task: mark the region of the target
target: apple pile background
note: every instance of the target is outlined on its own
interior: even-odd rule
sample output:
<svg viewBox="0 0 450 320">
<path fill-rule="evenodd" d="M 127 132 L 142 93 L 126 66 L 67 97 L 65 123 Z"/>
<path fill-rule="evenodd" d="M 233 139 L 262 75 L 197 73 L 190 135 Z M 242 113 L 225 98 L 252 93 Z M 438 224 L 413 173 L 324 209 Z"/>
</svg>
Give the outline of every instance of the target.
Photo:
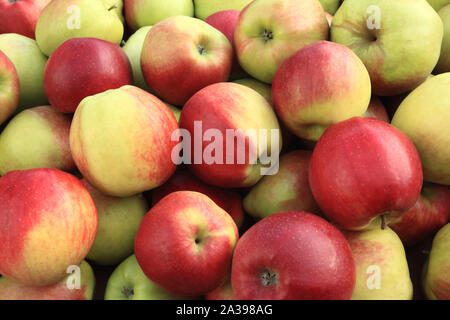
<svg viewBox="0 0 450 320">
<path fill-rule="evenodd" d="M 0 0 L 0 300 L 17 299 L 79 300 L 104 299 L 199 299 L 219 300 L 250 299 L 340 299 L 373 300 L 450 299 L 450 0 L 164 0 Z M 278 173 L 262 176 L 259 164 L 174 164 L 172 155 L 179 142 L 171 136 L 180 128 L 194 136 L 196 121 L 225 135 L 225 129 L 279 130 L 281 136 L 256 149 L 258 140 L 250 138 L 245 142 L 261 156 L 263 150 L 279 156 Z M 201 150 L 207 149 L 208 142 L 202 141 Z"/>
</svg>

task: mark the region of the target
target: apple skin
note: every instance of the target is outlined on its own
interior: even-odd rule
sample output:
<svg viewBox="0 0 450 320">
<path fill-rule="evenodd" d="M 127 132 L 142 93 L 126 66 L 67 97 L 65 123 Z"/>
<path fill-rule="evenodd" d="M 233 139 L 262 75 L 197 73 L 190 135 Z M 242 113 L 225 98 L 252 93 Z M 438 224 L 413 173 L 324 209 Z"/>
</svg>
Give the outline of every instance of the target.
<svg viewBox="0 0 450 320">
<path fill-rule="evenodd" d="M 207 196 L 197 192 L 187 191 L 179 191 L 168 195 L 157 203 L 144 218 L 137 233 L 135 244 L 135 252 L 137 260 L 145 274 L 153 281 L 168 291 L 177 294 L 191 296 L 198 296 L 206 294 L 216 288 L 224 281 L 231 264 L 232 254 L 238 238 L 238 230 L 230 215 L 218 206 Z"/>
<path fill-rule="evenodd" d="M 8 119 L 14 112 L 17 108 L 19 103 L 20 93 L 20 87 L 18 75 L 14 65 L 10 59 L 0 50 L 0 116 L 0 125 Z"/>
<path fill-rule="evenodd" d="M 75 163 L 82 174 L 94 187 L 104 194 L 112 196 L 125 197 L 137 194 L 161 186 L 174 172 L 177 166 L 172 162 L 171 155 L 172 149 L 177 145 L 176 141 L 171 141 L 171 134 L 178 129 L 178 124 L 172 112 L 163 102 L 148 92 L 133 86 L 125 86 L 120 88 L 107 91 L 84 99 L 75 112 L 71 127 L 70 138 L 70 146 Z"/>
<path fill-rule="evenodd" d="M 319 41 L 300 50 L 285 60 L 276 72 L 272 87 L 274 106 L 277 114 L 290 131 L 300 138 L 317 141 L 328 126 L 355 116 L 362 116 L 367 110 L 371 96 L 371 87 L 369 75 L 360 59 L 347 47 L 327 41 Z"/>
<path fill-rule="evenodd" d="M 137 261 L 135 255 L 131 255 L 118 265 L 108 280 L 105 292 L 105 300 L 184 300 L 188 298 L 173 294 L 163 289 L 153 282 L 144 274 Z"/>
<path fill-rule="evenodd" d="M 435 10 L 437 12 L 442 8 L 447 5 L 450 4 L 450 1 L 448 0 L 427 0 L 428 2 Z"/>
<path fill-rule="evenodd" d="M 258 143 L 252 136 L 245 137 L 245 151 L 239 149 L 239 144 L 234 142 L 234 159 L 233 164 L 226 164 L 226 146 L 227 142 L 226 129 L 242 130 L 240 136 L 248 129 L 256 130 L 256 138 L 260 137 L 259 130 L 263 129 L 270 130 L 267 134 L 267 150 L 272 150 L 271 130 L 280 130 L 277 118 L 272 108 L 266 100 L 255 91 L 245 86 L 233 83 L 218 83 L 207 87 L 196 93 L 183 107 L 180 120 L 180 127 L 187 130 L 192 138 L 191 163 L 188 167 L 198 178 L 209 184 L 227 188 L 252 186 L 262 178 L 261 171 L 261 165 L 249 163 L 249 155 L 254 152 L 258 159 L 264 150 L 260 150 Z M 202 121 L 202 135 L 209 129 L 215 129 L 221 131 L 223 138 L 223 156 L 222 163 L 206 163 L 203 159 L 201 164 L 195 164 L 194 148 L 202 149 L 202 155 L 210 142 L 202 141 L 200 146 L 196 146 L 194 126 L 194 121 Z M 241 152 L 245 152 L 245 164 L 238 163 L 237 155 Z M 278 154 L 282 146 L 282 138 L 279 134 Z"/>
<path fill-rule="evenodd" d="M 251 0 L 229 0 L 225 1 L 217 0 L 194 0 L 195 13 L 195 17 L 204 20 L 211 15 L 221 11 L 232 10 L 241 10 L 250 3 L 253 1 Z"/>
<path fill-rule="evenodd" d="M 389 228 L 381 229 L 378 228 L 373 230 L 358 232 L 347 231 L 343 233 L 351 247 L 356 267 L 356 283 L 355 288 L 351 300 L 411 300 L 413 296 L 413 287 L 410 275 L 404 247 L 400 239 L 395 232 Z M 372 288 L 368 285 L 378 276 L 380 276 L 379 288 Z M 379 274 L 373 273 L 369 268 L 373 266 L 379 268 Z"/>
<path fill-rule="evenodd" d="M 325 216 L 345 230 L 360 231 L 381 226 L 380 216 L 384 215 L 388 220 L 399 216 L 414 205 L 419 197 L 422 186 L 422 167 L 417 149 L 406 135 L 396 128 L 378 119 L 355 117 L 329 127 L 318 142 L 313 152 L 309 170 L 309 182 L 314 197 Z"/>
<path fill-rule="evenodd" d="M 235 80 L 233 82 L 250 88 L 254 90 L 264 97 L 271 106 L 273 106 L 272 92 L 272 88 L 271 85 L 264 83 L 252 78 L 245 78 L 241 79 Z"/>
<path fill-rule="evenodd" d="M 218 287 L 206 295 L 205 298 L 207 300 L 236 300 L 232 286 L 231 281 L 231 272 L 227 277 L 225 281 Z"/>
<path fill-rule="evenodd" d="M 62 44 L 67 40 L 73 38 L 96 38 L 120 44 L 124 31 L 124 27 L 116 11 L 112 10 L 107 10 L 112 7 L 106 1 L 100 0 L 60 0 L 56 1 L 51 1 L 44 9 L 38 19 L 36 26 L 36 40 L 39 47 L 44 54 L 49 56 Z M 80 11 L 70 11 L 70 8 L 76 8 Z M 76 22 L 80 22 L 78 26 Z"/>
<path fill-rule="evenodd" d="M 18 1 L 4 0 L 0 0 L 0 34 L 7 33 L 16 33 L 34 39 L 35 37 L 35 29 L 37 20 L 42 10 L 51 0 L 24 0 Z"/>
<path fill-rule="evenodd" d="M 136 30 L 142 27 L 155 25 L 160 22 L 170 17 L 177 16 L 185 16 L 194 17 L 194 6 L 192 0 L 166 0 L 162 1 L 156 0 L 124 0 L 125 17 L 128 25 L 134 30 Z"/>
<path fill-rule="evenodd" d="M 444 7 L 440 9 L 438 13 L 442 20 L 444 25 L 444 34 L 443 41 L 441 47 L 441 51 L 439 60 L 436 66 L 434 71 L 437 73 L 441 73 L 450 72 L 450 1 L 449 4 Z"/>
<path fill-rule="evenodd" d="M 206 22 L 223 33 L 227 38 L 231 44 L 234 52 L 232 66 L 230 76 L 230 80 L 245 78 L 246 74 L 241 67 L 238 60 L 237 56 L 235 52 L 234 35 L 236 25 L 240 14 L 240 10 L 226 10 L 224 11 L 217 12 L 205 19 L 205 23 Z"/>
<path fill-rule="evenodd" d="M 381 100 L 376 96 L 372 96 L 368 108 L 366 112 L 363 116 L 366 117 L 378 119 L 388 123 L 390 123 L 390 119 L 388 114 Z"/>
<path fill-rule="evenodd" d="M 308 170 L 312 152 L 303 150 L 296 150 L 282 155 L 280 159 L 280 166 L 277 174 L 263 177 L 250 191 L 244 199 L 244 208 L 247 213 L 258 219 L 262 219 L 275 213 L 286 211 L 303 211 L 320 214 L 318 206 L 314 199 L 309 185 L 308 174 Z"/>
<path fill-rule="evenodd" d="M 237 53 L 241 67 L 249 74 L 258 80 L 271 84 L 276 71 L 284 60 L 302 48 L 317 41 L 328 39 L 329 27 L 323 9 L 318 0 L 303 1 L 291 0 L 254 0 L 241 13 L 235 31 L 234 39 Z"/>
<path fill-rule="evenodd" d="M 413 89 L 426 79 L 435 66 L 439 58 L 443 32 L 442 23 L 437 13 L 423 0 L 399 0 L 395 1 L 373 0 L 345 0 L 333 18 L 331 29 L 331 40 L 349 47 L 358 55 L 365 65 L 371 77 L 373 93 L 380 96 L 396 95 Z M 376 19 L 376 14 L 366 12 L 370 6 L 377 6 L 381 12 L 380 29 L 374 28 L 368 29 L 368 19 Z"/>
<path fill-rule="evenodd" d="M 429 235 L 434 233 L 450 221 L 450 187 L 433 184 L 425 183 L 422 189 L 421 195 L 415 205 L 403 214 L 402 216 L 390 223 L 390 227 L 397 233 L 405 245 L 412 245 L 424 239 Z"/>
<path fill-rule="evenodd" d="M 428 299 L 433 300 L 450 300 L 450 274 L 448 271 L 450 268 L 450 223 L 448 223 L 438 231 L 433 240 L 432 247 L 428 260 L 424 268 L 423 277 L 423 285 L 425 293 Z"/>
<path fill-rule="evenodd" d="M 0 277 L 0 300 L 92 300 L 95 286 L 95 278 L 94 273 L 90 265 L 86 261 L 82 261 L 80 265 L 80 288 L 69 289 L 67 283 L 71 275 L 67 275 L 64 279 L 55 284 L 47 286 L 40 287 L 23 285 L 23 284 L 12 281 L 4 277 Z"/>
<path fill-rule="evenodd" d="M 404 99 L 395 113 L 392 121 L 392 125 L 398 128 L 408 135 L 418 149 L 422 162 L 425 181 L 446 185 L 450 185 L 450 148 L 448 147 L 450 144 L 450 114 L 448 111 L 450 103 L 450 92 L 448 89 L 450 85 L 450 71 L 433 77 L 427 80 L 412 92 Z"/>
<path fill-rule="evenodd" d="M 50 103 L 56 110 L 66 113 L 73 113 L 84 98 L 90 96 L 103 92 L 110 89 L 116 89 L 125 85 L 129 85 L 133 84 L 133 76 L 130 62 L 122 49 L 116 44 L 96 38 L 74 38 L 66 41 L 53 52 L 46 65 L 44 76 L 44 88 Z"/>
<path fill-rule="evenodd" d="M 270 216 L 260 221 L 250 228 L 239 240 L 234 253 L 232 265 L 232 286 L 237 299 L 242 300 L 347 300 L 352 296 L 355 283 L 355 266 L 351 250 L 342 233 L 325 220 L 312 214 L 304 212 L 282 212 Z"/>
<path fill-rule="evenodd" d="M 134 242 L 136 234 L 142 219 L 149 209 L 147 202 L 141 194 L 135 196 L 124 198 L 112 197 L 104 195 L 89 184 L 86 179 L 82 179 L 81 181 L 91 195 L 97 209 L 99 219 L 97 232 L 95 240 L 87 256 L 87 259 L 94 262 L 99 265 L 109 266 L 118 264 L 134 252 Z"/>
<path fill-rule="evenodd" d="M 233 53 L 232 47 L 225 35 L 205 22 L 191 17 L 179 16 L 170 18 L 154 26 L 148 33 L 144 42 L 141 57 L 141 66 L 144 78 L 147 84 L 156 94 L 169 103 L 176 105 L 184 105 L 189 98 L 202 88 L 214 83 L 227 81 L 231 69 Z M 167 39 L 172 39 L 168 43 Z"/>
<path fill-rule="evenodd" d="M 179 169 L 166 183 L 152 192 L 152 205 L 156 205 L 159 201 L 169 194 L 178 191 L 192 191 L 199 192 L 207 196 L 215 202 L 220 207 L 228 213 L 233 219 L 238 228 L 241 228 L 244 218 L 244 214 L 241 197 L 237 192 L 222 189 L 208 185 L 197 179 L 189 170 L 183 169 Z"/>
<path fill-rule="evenodd" d="M 67 268 L 71 265 L 79 265 L 86 256 L 92 246 L 97 230 L 98 218 L 96 209 L 93 201 L 85 187 L 73 175 L 54 169 L 33 169 L 21 171 L 14 171 L 6 174 L 0 180 L 0 224 L 3 230 L 0 234 L 0 242 L 4 245 L 0 246 L 0 274 L 13 281 L 32 286 L 44 286 L 58 283 L 66 274 Z"/>
<path fill-rule="evenodd" d="M 151 26 L 140 27 L 135 33 L 133 33 L 122 48 L 125 53 L 130 61 L 133 73 L 133 77 L 134 85 L 146 91 L 151 92 L 151 90 L 146 83 L 142 73 L 141 66 L 141 55 L 142 49 L 146 36 L 151 28 Z"/>
<path fill-rule="evenodd" d="M 50 107 L 51 106 L 42 106 L 26 109 L 12 118 L 0 135 L 0 175 L 4 175 L 8 172 L 16 170 L 24 170 L 38 168 L 53 168 L 65 171 L 71 171 L 76 167 L 72 157 L 69 144 L 69 138 L 71 119 Z"/>
<path fill-rule="evenodd" d="M 35 40 L 29 38 L 18 34 L 8 33 L 10 34 L 0 34 L 0 49 L 13 63 L 18 75 L 20 87 L 20 97 L 19 106 L 15 112 L 21 112 L 24 108 L 48 104 L 44 89 L 43 80 L 45 66 L 48 58 L 44 56 L 37 45 Z"/>
<path fill-rule="evenodd" d="M 326 12 L 331 15 L 334 15 L 337 10 L 339 7 L 342 1 L 340 0 L 319 0 L 323 7 Z"/>
</svg>

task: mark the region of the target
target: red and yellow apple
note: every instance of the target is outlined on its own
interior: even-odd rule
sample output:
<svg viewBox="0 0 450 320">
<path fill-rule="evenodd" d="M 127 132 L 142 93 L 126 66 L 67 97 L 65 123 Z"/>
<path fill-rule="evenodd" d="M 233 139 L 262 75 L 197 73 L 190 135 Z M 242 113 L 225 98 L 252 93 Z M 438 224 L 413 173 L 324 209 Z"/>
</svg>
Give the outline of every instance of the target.
<svg viewBox="0 0 450 320">
<path fill-rule="evenodd" d="M 0 125 L 8 119 L 14 112 L 17 108 L 19 103 L 20 93 L 20 87 L 18 75 L 14 65 L 8 57 L 0 50 Z"/>
</svg>

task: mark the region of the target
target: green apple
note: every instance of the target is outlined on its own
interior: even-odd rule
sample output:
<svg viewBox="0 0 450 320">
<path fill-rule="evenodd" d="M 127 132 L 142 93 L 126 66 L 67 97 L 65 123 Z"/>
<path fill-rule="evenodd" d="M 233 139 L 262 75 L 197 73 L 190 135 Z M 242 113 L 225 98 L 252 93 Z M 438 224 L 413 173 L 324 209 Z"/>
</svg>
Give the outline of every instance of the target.
<svg viewBox="0 0 450 320">
<path fill-rule="evenodd" d="M 445 6 L 449 4 L 450 4 L 450 0 L 427 0 L 430 5 L 437 11 L 438 11 Z"/>
<path fill-rule="evenodd" d="M 323 7 L 325 11 L 331 15 L 334 15 L 341 3 L 341 0 L 319 0 Z"/>
<path fill-rule="evenodd" d="M 132 67 L 133 73 L 134 85 L 143 89 L 147 91 L 151 92 L 151 90 L 146 83 L 143 76 L 140 62 L 141 58 L 141 54 L 143 46 L 144 41 L 147 34 L 151 28 L 151 26 L 146 26 L 138 29 L 127 41 L 123 47 L 124 52 L 125 52 L 129 59 Z"/>
<path fill-rule="evenodd" d="M 4 175 L 8 172 L 16 170 L 24 170 L 36 168 L 53 168 L 66 171 L 70 171 L 76 167 L 71 155 L 69 143 L 69 138 L 71 118 L 55 110 L 49 106 L 42 106 L 27 109 L 18 114 L 9 122 L 4 130 L 0 135 L 0 175 Z"/>
<path fill-rule="evenodd" d="M 396 95 L 413 89 L 425 80 L 434 68 L 439 58 L 443 32 L 443 26 L 438 14 L 423 0 L 398 0 L 394 1 L 376 0 L 345 0 L 333 18 L 331 28 L 331 40 L 351 48 L 362 60 L 369 72 L 371 79 L 373 93 L 380 96 Z"/>
<path fill-rule="evenodd" d="M 241 67 L 255 79 L 271 84 L 276 71 L 285 59 L 306 46 L 320 40 L 328 40 L 329 26 L 323 9 L 318 0 L 299 1 L 295 0 L 255 0 L 241 12 L 236 27 L 234 37 L 236 52 Z"/>
<path fill-rule="evenodd" d="M 99 218 L 98 229 L 94 243 L 87 256 L 87 259 L 93 261 L 97 264 L 102 265 L 114 265 L 119 263 L 134 252 L 134 241 L 140 222 L 149 209 L 147 202 L 141 194 L 125 198 L 113 197 L 105 195 L 100 192 L 90 185 L 84 178 L 82 182 L 90 194 L 96 206 Z"/>
<path fill-rule="evenodd" d="M 113 272 L 108 280 L 105 292 L 105 300 L 180 300 L 185 298 L 171 293 L 163 289 L 152 281 L 144 274 L 137 261 L 135 255 L 132 255 L 124 260 Z"/>
<path fill-rule="evenodd" d="M 18 112 L 28 107 L 43 105 L 48 104 L 44 89 L 43 81 L 44 71 L 47 59 L 42 53 L 36 43 L 36 41 L 27 37 L 17 34 L 9 33 L 11 34 L 0 34 L 0 50 L 11 60 L 15 67 L 19 78 L 20 88 L 20 98 L 19 107 L 16 111 Z"/>
<path fill-rule="evenodd" d="M 440 56 L 439 60 L 435 68 L 435 72 L 438 73 L 450 72 L 450 4 L 440 9 L 438 13 L 442 20 L 444 25 L 444 33 Z"/>
<path fill-rule="evenodd" d="M 187 16 L 194 17 L 194 6 L 192 0 L 141 0 L 137 1 L 133 0 L 124 0 L 125 8 L 125 12 L 126 20 L 131 29 L 136 30 L 144 26 L 149 26 L 154 25 L 172 16 Z"/>
<path fill-rule="evenodd" d="M 409 94 L 403 101 L 395 113 L 391 124 L 398 128 L 408 135 L 415 145 L 419 152 L 422 163 L 425 181 L 446 185 L 450 185 L 450 125 L 450 71 L 430 78 Z"/>
<path fill-rule="evenodd" d="M 49 56 L 64 42 L 69 39 L 74 38 L 88 37 L 97 38 L 115 43 L 120 45 L 124 31 L 124 27 L 114 8 L 107 1 L 101 0 L 60 0 L 53 1 L 47 5 L 40 15 L 36 25 L 36 40 L 39 47 L 43 53 Z"/>
<path fill-rule="evenodd" d="M 423 277 L 423 285 L 425 293 L 428 299 L 437 300 L 450 300 L 450 223 L 440 229 L 433 239 L 432 248 L 427 262 L 424 268 Z"/>
<path fill-rule="evenodd" d="M 279 170 L 277 174 L 264 176 L 250 191 L 243 201 L 245 211 L 257 219 L 262 219 L 275 213 L 286 211 L 304 211 L 312 213 L 320 213 L 318 206 L 315 201 L 309 186 L 308 175 L 308 169 L 312 151 L 296 150 L 283 155 L 280 159 Z"/>
<path fill-rule="evenodd" d="M 273 105 L 272 94 L 272 89 L 270 85 L 251 78 L 243 78 L 245 79 L 241 79 L 233 81 L 235 83 L 243 85 L 250 88 L 254 90 L 260 94 L 272 105 Z"/>
<path fill-rule="evenodd" d="M 211 15 L 217 12 L 227 10 L 241 10 L 253 0 L 225 0 L 227 1 L 221 0 L 194 0 L 195 8 L 195 17 L 199 18 L 204 20 Z"/>
<path fill-rule="evenodd" d="M 16 282 L 10 280 L 4 277 L 0 277 L 0 300 L 92 300 L 95 286 L 95 278 L 94 273 L 91 267 L 86 261 L 82 261 L 78 268 L 68 269 L 69 273 L 64 279 L 53 285 L 37 287 L 38 286 L 29 286 Z"/>
<path fill-rule="evenodd" d="M 394 231 L 387 227 L 384 229 L 378 228 L 368 231 L 355 232 L 345 231 L 343 232 L 352 250 L 356 268 L 356 282 L 354 291 L 351 300 L 411 300 L 413 296 L 413 289 L 404 248 L 400 239 Z"/>
</svg>

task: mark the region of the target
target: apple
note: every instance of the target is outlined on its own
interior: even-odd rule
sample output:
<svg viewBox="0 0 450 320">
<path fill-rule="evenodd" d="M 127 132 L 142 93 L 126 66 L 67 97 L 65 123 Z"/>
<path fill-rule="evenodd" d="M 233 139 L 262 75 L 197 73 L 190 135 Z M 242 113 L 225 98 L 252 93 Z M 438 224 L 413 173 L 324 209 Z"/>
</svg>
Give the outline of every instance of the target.
<svg viewBox="0 0 450 320">
<path fill-rule="evenodd" d="M 25 0 L 17 1 L 11 0 L 0 0 L 0 34 L 7 33 L 16 33 L 34 39 L 35 37 L 35 29 L 37 20 L 42 10 L 51 0 Z"/>
<path fill-rule="evenodd" d="M 0 49 L 11 61 L 13 63 L 18 75 L 20 87 L 20 96 L 19 107 L 16 111 L 21 111 L 28 107 L 43 105 L 47 104 L 47 99 L 45 94 L 43 82 L 44 70 L 47 60 L 47 59 L 41 52 L 35 40 L 29 38 L 18 34 L 8 33 L 10 34 L 0 34 Z"/>
<path fill-rule="evenodd" d="M 368 108 L 366 112 L 363 116 L 366 117 L 378 119 L 388 123 L 390 123 L 390 118 L 381 100 L 376 96 L 372 96 Z"/>
<path fill-rule="evenodd" d="M 444 7 L 440 9 L 438 13 L 442 20 L 444 25 L 444 35 L 442 44 L 441 49 L 440 57 L 437 64 L 435 68 L 435 72 L 438 73 L 450 72 L 450 1 L 449 4 Z"/>
<path fill-rule="evenodd" d="M 155 25 L 169 17 L 178 16 L 188 16 L 193 17 L 194 13 L 194 6 L 192 0 L 166 0 L 162 1 L 158 0 L 124 0 L 125 12 L 126 19 L 128 26 L 135 30 L 145 26 L 150 26 Z"/>
<path fill-rule="evenodd" d="M 104 194 L 112 196 L 125 197 L 137 194 L 160 186 L 175 172 L 176 165 L 171 158 L 172 149 L 176 146 L 176 141 L 171 140 L 172 134 L 178 130 L 178 124 L 172 112 L 163 102 L 148 92 L 133 86 L 125 86 L 118 89 L 114 89 L 83 99 L 75 112 L 70 131 L 70 146 L 75 163 L 82 174 L 94 187 Z"/>
<path fill-rule="evenodd" d="M 206 294 L 222 284 L 231 265 L 232 254 L 238 238 L 238 230 L 230 215 L 218 206 L 207 196 L 197 192 L 187 191 L 178 191 L 170 194 L 158 202 L 143 219 L 137 234 L 135 244 L 135 252 L 137 260 L 143 271 L 150 279 L 166 290 L 175 294 L 190 296 L 198 296 Z"/>
<path fill-rule="evenodd" d="M 71 119 L 55 110 L 49 106 L 42 106 L 40 107 L 34 107 L 23 111 L 12 118 L 0 135 L 0 175 L 4 175 L 8 172 L 16 170 L 24 170 L 38 168 L 53 168 L 67 171 L 71 171 L 76 167 L 72 157 L 69 144 L 69 138 Z"/>
<path fill-rule="evenodd" d="M 38 287 L 34 286 L 29 286 L 16 282 L 10 280 L 4 277 L 0 277 L 0 300 L 92 300 L 95 286 L 95 278 L 94 273 L 90 265 L 86 261 L 82 261 L 80 265 L 79 264 L 80 287 L 78 288 L 74 285 L 77 280 L 73 277 L 77 276 L 74 274 L 67 275 L 64 279 L 52 285 Z M 70 288 L 68 282 L 71 286 Z"/>
<path fill-rule="evenodd" d="M 423 187 L 419 198 L 415 205 L 407 211 L 400 217 L 390 223 L 390 227 L 397 233 L 405 245 L 412 245 L 422 240 L 429 235 L 434 233 L 450 221 L 450 187 L 433 184 L 425 183 Z"/>
<path fill-rule="evenodd" d="M 435 10 L 437 12 L 442 8 L 447 5 L 450 4 L 450 1 L 448 0 L 427 0 L 428 2 Z"/>
<path fill-rule="evenodd" d="M 373 94 L 383 96 L 396 95 L 413 89 L 426 79 L 437 63 L 439 56 L 443 33 L 442 23 L 438 15 L 426 1 L 418 0 L 414 1 L 406 0 L 387 1 L 381 0 L 345 0 L 333 18 L 331 29 L 331 40 L 351 48 L 360 58 L 367 68 L 371 78 Z"/>
<path fill-rule="evenodd" d="M 218 287 L 206 295 L 205 298 L 207 300 L 236 300 L 232 286 L 231 281 L 231 274 L 228 274 L 228 275 L 225 281 Z"/>
<path fill-rule="evenodd" d="M 56 49 L 47 62 L 44 74 L 44 88 L 50 103 L 56 110 L 66 113 L 73 113 L 84 98 L 90 96 L 103 92 L 110 89 L 116 89 L 133 83 L 133 76 L 130 63 L 124 51 L 116 44 L 96 38 L 74 38 L 68 40 Z"/>
<path fill-rule="evenodd" d="M 166 106 L 171 110 L 177 121 L 178 123 L 179 121 L 179 120 L 181 116 L 181 110 L 177 107 L 174 106 L 170 104 L 165 102 Z"/>
<path fill-rule="evenodd" d="M 402 132 L 396 128 L 378 119 L 355 117 L 329 127 L 322 136 L 314 149 L 309 169 L 309 182 L 314 197 L 325 216 L 345 230 L 361 231 L 377 227 L 385 227 L 386 222 L 399 216 L 414 205 L 419 197 L 422 186 L 422 168 L 418 152 L 409 138 Z"/>
<path fill-rule="evenodd" d="M 109 278 L 107 284 L 105 292 L 105 300 L 183 300 L 187 298 L 180 296 L 171 293 L 165 290 L 152 281 L 144 274 L 137 261 L 135 255 L 131 255 L 117 266 Z"/>
<path fill-rule="evenodd" d="M 323 7 L 326 12 L 331 15 L 334 15 L 335 13 L 338 9 L 342 1 L 340 0 L 319 0 Z"/>
<path fill-rule="evenodd" d="M 141 67 L 144 78 L 148 86 L 161 98 L 171 104 L 182 105 L 199 90 L 213 83 L 227 81 L 231 69 L 233 50 L 225 35 L 205 22 L 191 17 L 178 16 L 167 19 L 151 28 L 147 35 L 143 45 L 141 56 Z"/>
<path fill-rule="evenodd" d="M 257 183 L 264 175 L 277 168 L 278 162 L 278 156 L 282 146 L 282 139 L 280 133 L 280 128 L 275 113 L 267 101 L 255 91 L 245 86 L 233 83 L 218 83 L 207 87 L 196 93 L 183 107 L 180 120 L 180 127 L 190 135 L 182 140 L 183 154 L 182 161 L 189 164 L 189 168 L 200 179 L 209 184 L 221 187 L 248 187 Z M 214 138 L 208 137 L 210 133 Z"/>
<path fill-rule="evenodd" d="M 0 225 L 2 229 L 0 233 L 0 274 L 16 282 L 31 286 L 44 286 L 58 283 L 66 274 L 66 269 L 72 265 L 79 265 L 89 252 L 96 234 L 98 221 L 97 212 L 93 201 L 85 187 L 73 175 L 54 169 L 32 169 L 28 170 L 9 172 L 0 179 Z"/>
<path fill-rule="evenodd" d="M 246 72 L 258 80 L 268 83 L 272 83 L 276 71 L 285 59 L 304 47 L 317 41 L 327 39 L 329 32 L 328 24 L 322 7 L 318 0 L 299 1 L 295 0 L 255 0 L 242 11 L 236 26 L 234 39 L 239 63 Z"/>
<path fill-rule="evenodd" d="M 81 181 L 88 191 L 94 202 L 99 216 L 98 229 L 95 240 L 87 256 L 87 259 L 94 262 L 99 265 L 116 265 L 132 254 L 134 251 L 134 240 L 139 226 L 142 219 L 149 209 L 148 205 L 145 199 L 141 194 L 124 198 L 113 197 L 102 194 L 88 183 L 86 179 L 82 179 Z"/>
<path fill-rule="evenodd" d="M 20 93 L 20 87 L 18 75 L 15 67 L 11 60 L 0 50 L 0 125 L 8 119 L 14 112 L 17 108 L 19 103 Z"/>
<path fill-rule="evenodd" d="M 250 88 L 254 90 L 264 97 L 270 105 L 273 105 L 272 93 L 272 89 L 271 85 L 262 82 L 252 78 L 244 78 L 242 79 L 234 80 L 233 82 Z"/>
<path fill-rule="evenodd" d="M 234 54 L 230 77 L 231 80 L 243 78 L 247 75 L 242 69 L 239 64 L 237 56 L 235 52 L 234 37 L 235 28 L 240 14 L 240 10 L 226 10 L 224 11 L 220 11 L 213 14 L 205 19 L 205 23 L 206 22 L 220 31 L 224 34 L 232 45 Z"/>
<path fill-rule="evenodd" d="M 284 61 L 276 72 L 273 83 L 272 90 L 274 105 L 277 114 L 290 131 L 300 138 L 317 141 L 326 129 L 333 124 L 357 116 L 363 115 L 367 110 L 371 96 L 371 87 L 369 75 L 362 62 L 352 51 L 344 46 L 327 41 L 319 41 L 300 50 Z"/>
<path fill-rule="evenodd" d="M 400 239 L 395 232 L 388 228 L 357 232 L 348 231 L 343 233 L 351 247 L 356 267 L 356 283 L 355 288 L 351 300 L 411 300 L 413 296 L 413 287 L 410 275 L 404 247 Z"/>
<path fill-rule="evenodd" d="M 241 238 L 237 243 L 232 263 L 232 287 L 238 300 L 347 300 L 351 297 L 355 284 L 355 265 L 350 247 L 341 232 L 325 220 L 312 214 L 304 212 L 282 212 L 270 216 L 253 225 Z"/>
<path fill-rule="evenodd" d="M 314 199 L 309 185 L 308 176 L 308 170 L 312 152 L 303 150 L 296 150 L 282 155 L 280 159 L 280 167 L 277 174 L 263 177 L 250 191 L 244 199 L 244 208 L 247 213 L 258 219 L 262 219 L 277 212 L 290 211 L 304 211 L 314 213 L 321 213 Z"/>
<path fill-rule="evenodd" d="M 207 196 L 214 201 L 217 205 L 230 214 L 238 228 L 242 226 L 244 215 L 241 196 L 237 192 L 222 189 L 208 185 L 199 180 L 192 175 L 189 170 L 183 169 L 179 169 L 166 183 L 152 192 L 152 204 L 154 205 L 169 194 L 178 191 L 192 191 L 199 192 Z"/>
<path fill-rule="evenodd" d="M 450 300 L 450 274 L 448 271 L 450 267 L 450 223 L 448 223 L 438 231 L 433 240 L 432 247 L 428 260 L 424 268 L 423 276 L 423 285 L 426 296 L 431 300 Z"/>
<path fill-rule="evenodd" d="M 60 0 L 56 1 L 51 1 L 44 9 L 38 19 L 36 26 L 36 40 L 39 47 L 44 54 L 49 56 L 62 44 L 67 40 L 73 38 L 82 38 L 86 37 L 93 38 L 97 38 L 115 43 L 120 45 L 124 31 L 124 27 L 116 11 L 114 11 L 115 7 L 110 5 L 108 1 L 100 0 Z"/>
<path fill-rule="evenodd" d="M 400 105 L 395 114 L 392 120 L 392 125 L 398 128 L 408 135 L 418 149 L 421 159 L 423 167 L 424 180 L 430 182 L 446 185 L 450 185 L 450 125 L 450 114 L 449 110 L 450 100 L 450 92 L 448 89 L 450 85 L 450 71 L 430 78 L 409 94 Z"/>
<path fill-rule="evenodd" d="M 140 28 L 134 33 L 130 36 L 122 48 L 125 53 L 130 61 L 133 73 L 134 85 L 144 90 L 151 92 L 151 89 L 147 85 L 143 76 L 140 63 L 141 59 L 141 53 L 145 38 L 152 26 L 146 26 Z"/>
<path fill-rule="evenodd" d="M 195 13 L 195 17 L 205 20 L 205 19 L 213 14 L 221 11 L 230 10 L 241 10 L 253 0 L 225 0 L 227 1 L 219 0 L 194 0 Z"/>
</svg>

